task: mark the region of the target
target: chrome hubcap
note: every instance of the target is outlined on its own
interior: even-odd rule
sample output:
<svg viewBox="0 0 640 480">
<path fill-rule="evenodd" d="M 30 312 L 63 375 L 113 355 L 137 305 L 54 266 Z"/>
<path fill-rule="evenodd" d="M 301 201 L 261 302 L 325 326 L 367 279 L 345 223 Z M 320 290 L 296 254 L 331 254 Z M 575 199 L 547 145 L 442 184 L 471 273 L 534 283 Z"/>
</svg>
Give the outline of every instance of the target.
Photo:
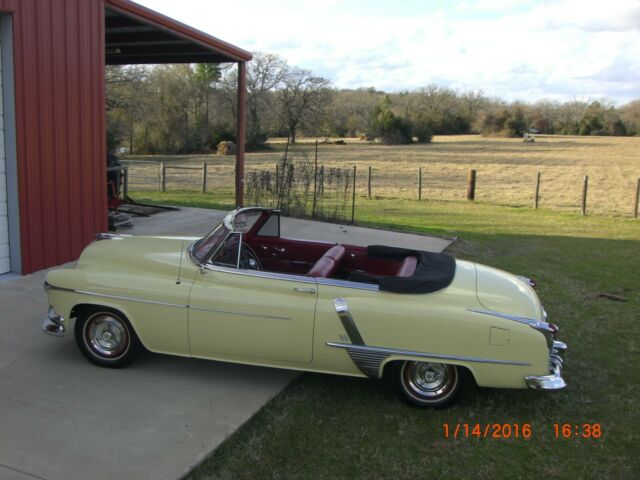
<svg viewBox="0 0 640 480">
<path fill-rule="evenodd" d="M 85 341 L 91 350 L 99 356 L 112 359 L 120 356 L 126 352 L 129 344 L 129 333 L 127 328 L 120 319 L 112 315 L 105 313 L 95 315 L 89 320 L 85 327 Z"/>
<path fill-rule="evenodd" d="M 412 394 L 419 397 L 430 400 L 436 400 L 448 394 L 456 384 L 457 376 L 454 366 L 429 362 L 407 362 L 404 367 L 403 372 L 403 379 Z"/>
</svg>

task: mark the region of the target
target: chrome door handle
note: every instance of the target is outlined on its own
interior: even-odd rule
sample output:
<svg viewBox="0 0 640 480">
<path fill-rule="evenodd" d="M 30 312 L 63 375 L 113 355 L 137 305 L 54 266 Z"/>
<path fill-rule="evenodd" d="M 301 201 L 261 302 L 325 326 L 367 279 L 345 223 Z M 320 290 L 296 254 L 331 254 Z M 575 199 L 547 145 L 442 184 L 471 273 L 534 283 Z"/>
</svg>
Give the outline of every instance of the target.
<svg viewBox="0 0 640 480">
<path fill-rule="evenodd" d="M 283 247 L 284 248 L 279 248 L 274 246 L 273 249 L 281 253 L 283 253 L 287 250 Z"/>
<path fill-rule="evenodd" d="M 297 292 L 313 294 L 316 293 L 316 292 L 315 288 L 303 288 L 297 287 L 293 289 Z"/>
</svg>

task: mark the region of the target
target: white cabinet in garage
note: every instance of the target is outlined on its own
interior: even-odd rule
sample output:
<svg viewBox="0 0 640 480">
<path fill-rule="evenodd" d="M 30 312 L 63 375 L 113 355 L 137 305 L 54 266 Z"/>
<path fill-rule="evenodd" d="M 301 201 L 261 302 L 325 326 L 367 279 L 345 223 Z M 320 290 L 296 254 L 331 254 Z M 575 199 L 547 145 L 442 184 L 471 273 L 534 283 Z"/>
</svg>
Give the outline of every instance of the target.
<svg viewBox="0 0 640 480">
<path fill-rule="evenodd" d="M 6 172 L 6 161 L 4 137 L 4 111 L 2 101 L 2 62 L 0 57 L 0 274 L 5 273 L 10 271 L 9 235 L 8 226 L 7 189 Z"/>
</svg>

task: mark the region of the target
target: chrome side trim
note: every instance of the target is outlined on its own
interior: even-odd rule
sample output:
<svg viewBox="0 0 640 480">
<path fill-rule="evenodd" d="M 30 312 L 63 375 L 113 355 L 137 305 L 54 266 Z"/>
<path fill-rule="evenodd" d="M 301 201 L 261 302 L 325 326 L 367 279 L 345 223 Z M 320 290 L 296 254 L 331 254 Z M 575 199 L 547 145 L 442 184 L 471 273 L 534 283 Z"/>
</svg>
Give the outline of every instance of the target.
<svg viewBox="0 0 640 480">
<path fill-rule="evenodd" d="M 469 308 L 468 311 L 481 314 L 488 315 L 524 323 L 532 326 L 538 324 L 543 323 L 531 318 L 512 315 L 490 310 L 486 310 Z"/>
<path fill-rule="evenodd" d="M 328 346 L 346 349 L 354 362 L 363 373 L 374 378 L 378 378 L 379 367 L 383 360 L 392 355 L 398 355 L 431 359 L 452 360 L 466 362 L 492 364 L 522 366 L 530 366 L 531 364 L 524 362 L 517 362 L 468 356 L 461 356 L 424 352 L 419 352 L 399 349 L 362 345 L 348 344 L 336 342 L 327 342 Z M 375 372 L 374 376 L 371 375 Z"/>
<path fill-rule="evenodd" d="M 91 296 L 112 299 L 129 301 L 147 304 L 158 305 L 180 308 L 188 308 L 188 305 L 184 304 L 177 304 L 166 302 L 155 301 L 131 297 L 105 294 L 95 292 L 58 287 L 45 282 L 45 290 L 54 290 Z"/>
<path fill-rule="evenodd" d="M 141 303 L 165 306 L 180 308 L 189 308 L 202 311 L 208 311 L 243 316 L 247 316 L 281 320 L 291 320 L 291 317 L 284 317 L 256 314 L 230 311 L 190 305 L 186 305 L 142 299 L 131 297 L 112 295 L 66 288 L 57 287 L 45 282 L 45 290 L 55 290 L 105 298 L 129 301 Z"/>
<path fill-rule="evenodd" d="M 546 340 L 548 346 L 551 350 L 554 341 L 553 334 L 558 330 L 557 326 L 551 324 L 546 322 L 542 322 L 537 320 L 519 316 L 512 315 L 490 310 L 474 309 L 466 309 L 470 312 L 493 316 L 510 320 L 526 324 L 542 333 Z"/>
<path fill-rule="evenodd" d="M 338 298 L 333 300 L 334 307 L 352 344 L 361 345 L 365 345 L 364 341 L 351 315 L 347 302 L 345 298 Z"/>
<path fill-rule="evenodd" d="M 206 264 L 197 264 L 200 266 L 208 270 L 239 275 L 267 278 L 304 283 L 317 284 L 316 279 L 310 277 L 287 274 L 284 274 L 272 272 L 250 270 L 240 270 L 216 265 Z"/>
<path fill-rule="evenodd" d="M 189 308 L 193 310 L 206 311 L 234 315 L 250 317 L 256 317 L 268 319 L 283 320 L 291 320 L 291 317 L 284 317 L 268 315 L 257 314 L 241 312 L 210 308 L 206 307 L 201 307 L 197 306 L 189 305 Z"/>
<path fill-rule="evenodd" d="M 355 282 L 350 282 L 342 280 L 317 277 L 310 277 L 303 275 L 288 274 L 264 271 L 246 270 L 241 270 L 218 265 L 206 264 L 200 264 L 196 262 L 194 258 L 190 254 L 190 259 L 199 266 L 212 271 L 257 277 L 266 278 L 312 284 L 334 286 L 373 291 L 379 291 L 379 286 L 377 285 Z"/>
<path fill-rule="evenodd" d="M 317 277 L 317 283 L 320 285 L 336 286 L 339 287 L 357 289 L 375 291 L 379 291 L 379 285 L 357 282 L 352 282 L 344 280 L 335 279 L 329 278 Z"/>
</svg>

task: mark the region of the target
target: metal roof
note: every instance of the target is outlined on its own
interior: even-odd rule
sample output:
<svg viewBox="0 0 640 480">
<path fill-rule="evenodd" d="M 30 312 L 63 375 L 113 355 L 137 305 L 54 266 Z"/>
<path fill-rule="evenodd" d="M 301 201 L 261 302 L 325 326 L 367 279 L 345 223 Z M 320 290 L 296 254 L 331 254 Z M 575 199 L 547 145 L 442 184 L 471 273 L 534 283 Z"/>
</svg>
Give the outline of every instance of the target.
<svg viewBox="0 0 640 480">
<path fill-rule="evenodd" d="M 106 43 L 106 65 L 143 64 L 244 62 L 252 59 L 251 53 L 128 0 L 105 0 L 105 27 Z"/>
</svg>

